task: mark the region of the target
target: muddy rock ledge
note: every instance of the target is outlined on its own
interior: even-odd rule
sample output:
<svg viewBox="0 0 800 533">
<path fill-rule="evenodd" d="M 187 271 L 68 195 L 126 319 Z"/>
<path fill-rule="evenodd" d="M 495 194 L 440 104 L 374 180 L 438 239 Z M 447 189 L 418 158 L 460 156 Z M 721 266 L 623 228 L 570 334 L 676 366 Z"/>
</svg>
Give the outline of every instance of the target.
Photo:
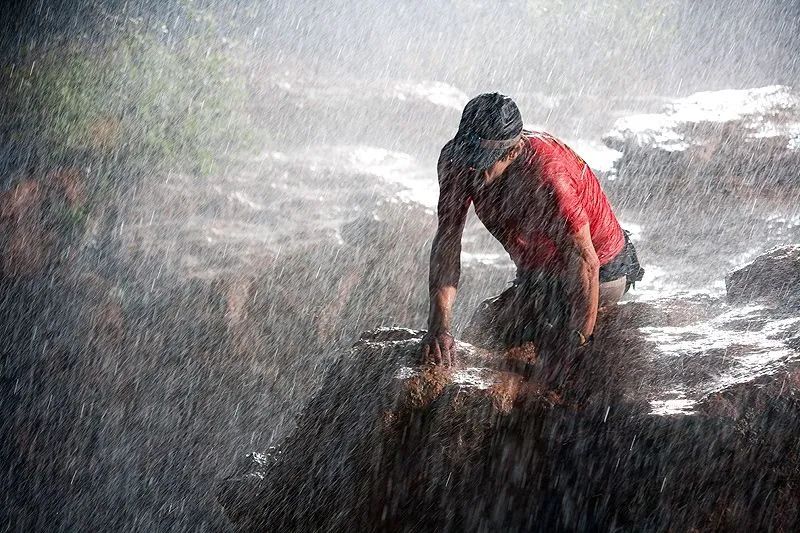
<svg viewBox="0 0 800 533">
<path fill-rule="evenodd" d="M 422 332 L 398 328 L 369 331 L 334 365 L 292 432 L 266 453 L 252 453 L 219 486 L 218 497 L 229 519 L 243 530 L 497 531 L 606 530 L 796 530 L 800 523 L 800 381 L 798 317 L 784 308 L 765 305 L 730 306 L 723 298 L 697 297 L 649 303 L 629 302 L 603 317 L 594 348 L 572 361 L 557 386 L 531 354 L 519 360 L 459 342 L 460 365 L 450 371 L 413 365 Z M 722 333 L 732 338 L 724 349 L 712 346 Z"/>
</svg>

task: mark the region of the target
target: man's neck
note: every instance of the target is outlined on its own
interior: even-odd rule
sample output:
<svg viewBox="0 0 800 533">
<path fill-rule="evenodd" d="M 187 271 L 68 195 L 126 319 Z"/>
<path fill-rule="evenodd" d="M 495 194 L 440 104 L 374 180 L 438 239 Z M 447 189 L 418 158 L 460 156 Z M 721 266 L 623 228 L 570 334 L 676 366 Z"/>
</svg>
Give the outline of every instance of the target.
<svg viewBox="0 0 800 533">
<path fill-rule="evenodd" d="M 518 170 L 522 168 L 527 158 L 528 151 L 527 142 L 523 148 L 508 164 L 501 174 L 500 174 L 491 181 L 486 183 L 487 186 L 506 180 L 508 176 L 513 175 Z"/>
</svg>

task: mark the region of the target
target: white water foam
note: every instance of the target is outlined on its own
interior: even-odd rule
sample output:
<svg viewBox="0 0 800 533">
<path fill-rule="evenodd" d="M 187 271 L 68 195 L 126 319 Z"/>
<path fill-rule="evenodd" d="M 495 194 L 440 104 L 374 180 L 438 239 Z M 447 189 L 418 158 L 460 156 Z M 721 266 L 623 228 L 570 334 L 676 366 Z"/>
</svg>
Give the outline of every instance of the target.
<svg viewBox="0 0 800 533">
<path fill-rule="evenodd" d="M 369 145 L 320 145 L 289 153 L 267 152 L 260 157 L 283 162 L 294 161 L 303 165 L 312 170 L 326 169 L 340 173 L 354 175 L 366 175 L 381 179 L 388 183 L 398 185 L 403 189 L 397 193 L 396 199 L 403 202 L 416 203 L 431 211 L 435 209 L 438 199 L 438 183 L 435 168 L 423 165 L 413 155 Z"/>
<path fill-rule="evenodd" d="M 614 169 L 614 165 L 617 160 L 622 157 L 622 152 L 610 148 L 597 141 L 575 139 L 577 140 L 567 140 L 566 144 L 572 148 L 580 157 L 584 159 L 591 169 L 602 174 L 610 174 Z"/>
<path fill-rule="evenodd" d="M 618 120 L 606 138 L 621 143 L 631 139 L 641 146 L 654 145 L 666 151 L 680 151 L 688 148 L 689 144 L 679 132 L 681 124 L 718 123 L 744 121 L 754 129 L 753 137 L 761 138 L 783 136 L 787 137 L 789 150 L 800 147 L 800 123 L 784 123 L 780 118 L 771 122 L 767 118 L 771 113 L 794 107 L 800 106 L 800 100 L 788 87 L 776 85 L 754 89 L 699 92 L 671 103 L 663 113 L 631 115 Z"/>
<path fill-rule="evenodd" d="M 455 110 L 461 112 L 470 98 L 462 91 L 453 86 L 446 83 L 435 81 L 418 81 L 416 82 L 401 82 L 395 85 L 389 92 L 392 97 L 401 100 L 405 100 L 415 98 L 423 99 L 435 105 Z"/>
<path fill-rule="evenodd" d="M 506 253 L 492 253 L 470 252 L 462 251 L 461 256 L 461 260 L 464 265 L 471 266 L 487 266 L 505 269 L 512 271 L 516 268 Z"/>
<path fill-rule="evenodd" d="M 686 392 L 680 386 L 666 395 L 675 397 L 654 399 L 650 402 L 652 414 L 687 414 L 696 402 L 707 395 L 724 389 L 736 384 L 747 382 L 772 372 L 794 353 L 781 339 L 783 334 L 800 323 L 800 317 L 769 321 L 760 328 L 744 330 L 725 327 L 728 322 L 744 319 L 757 319 L 764 308 L 758 304 L 730 309 L 717 317 L 683 326 L 644 327 L 640 329 L 647 340 L 656 344 L 657 357 L 673 358 L 677 361 L 683 358 L 714 351 L 730 354 L 731 365 L 727 370 L 698 386 L 694 386 L 694 399 L 688 398 Z M 735 347 L 747 347 L 743 354 Z"/>
</svg>

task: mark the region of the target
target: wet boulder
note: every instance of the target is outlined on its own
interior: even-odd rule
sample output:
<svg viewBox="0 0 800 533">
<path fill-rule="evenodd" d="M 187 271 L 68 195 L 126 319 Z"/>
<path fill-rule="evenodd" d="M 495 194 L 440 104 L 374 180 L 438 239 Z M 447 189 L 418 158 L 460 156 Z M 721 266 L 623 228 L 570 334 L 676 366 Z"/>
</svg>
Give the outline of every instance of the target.
<svg viewBox="0 0 800 533">
<path fill-rule="evenodd" d="M 703 191 L 710 188 L 730 193 L 798 185 L 797 169 L 800 162 L 800 93 L 786 86 L 771 86 L 753 89 L 713 91 L 696 93 L 669 103 L 661 113 L 634 115 L 620 118 L 603 138 L 604 144 L 622 153 L 615 169 L 620 181 L 619 188 L 647 198 L 687 190 Z"/>
<path fill-rule="evenodd" d="M 504 369 L 495 355 L 462 343 L 459 347 L 462 365 L 455 369 L 414 366 L 422 332 L 396 328 L 367 332 L 327 376 L 318 394 L 304 410 L 296 430 L 279 445 L 266 453 L 249 455 L 235 473 L 221 484 L 220 499 L 230 518 L 244 529 L 364 529 L 404 527 L 407 512 L 416 513 L 426 505 L 436 506 L 452 490 L 468 490 L 459 486 L 468 478 L 473 478 L 483 466 L 482 455 L 493 440 L 498 421 L 510 415 L 522 397 L 529 397 L 531 410 L 537 402 L 551 407 L 558 399 L 551 393 L 524 380 L 522 374 Z M 432 526 L 439 518 L 418 516 Z"/>
<path fill-rule="evenodd" d="M 732 351 L 728 357 L 708 348 L 681 354 L 668 350 L 688 343 L 703 346 L 701 322 L 721 302 L 703 299 L 662 305 L 627 303 L 603 317 L 595 344 L 583 353 L 563 347 L 546 352 L 534 349 L 524 354 L 487 350 L 458 342 L 459 363 L 452 370 L 416 365 L 422 331 L 394 328 L 369 331 L 330 368 L 313 400 L 304 409 L 294 428 L 265 453 L 250 454 L 219 486 L 218 497 L 229 519 L 243 530 L 458 530 L 714 529 L 739 527 L 791 529 L 800 524 L 800 517 L 790 502 L 800 496 L 794 473 L 800 466 L 800 445 L 795 438 L 800 425 L 800 385 L 796 352 L 787 351 L 779 364 L 770 364 L 748 378 L 741 370 L 754 361 Z M 673 395 L 690 383 L 700 392 L 689 408 Z M 729 309 L 708 330 L 740 327 Z M 756 324 L 769 318 L 745 314 L 742 319 Z"/>
<path fill-rule="evenodd" d="M 774 249 L 759 256 L 749 264 L 729 274 L 726 278 L 728 300 L 735 303 L 760 302 L 791 308 L 800 309 L 800 246 L 786 246 Z"/>
</svg>

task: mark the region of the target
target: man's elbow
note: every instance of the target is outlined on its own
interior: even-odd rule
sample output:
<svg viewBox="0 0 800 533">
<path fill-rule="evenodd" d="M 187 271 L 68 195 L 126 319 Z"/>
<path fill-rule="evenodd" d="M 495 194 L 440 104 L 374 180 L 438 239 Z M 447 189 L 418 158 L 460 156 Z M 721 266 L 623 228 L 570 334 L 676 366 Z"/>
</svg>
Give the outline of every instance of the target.
<svg viewBox="0 0 800 533">
<path fill-rule="evenodd" d="M 587 273 L 593 275 L 598 274 L 600 267 L 599 259 L 595 253 L 584 253 L 576 252 L 570 256 L 569 264 L 572 265 L 572 270 L 581 273 Z"/>
<path fill-rule="evenodd" d="M 584 264 L 584 268 L 592 272 L 598 272 L 600 267 L 600 263 L 599 259 L 596 254 L 583 254 L 582 260 Z"/>
</svg>

